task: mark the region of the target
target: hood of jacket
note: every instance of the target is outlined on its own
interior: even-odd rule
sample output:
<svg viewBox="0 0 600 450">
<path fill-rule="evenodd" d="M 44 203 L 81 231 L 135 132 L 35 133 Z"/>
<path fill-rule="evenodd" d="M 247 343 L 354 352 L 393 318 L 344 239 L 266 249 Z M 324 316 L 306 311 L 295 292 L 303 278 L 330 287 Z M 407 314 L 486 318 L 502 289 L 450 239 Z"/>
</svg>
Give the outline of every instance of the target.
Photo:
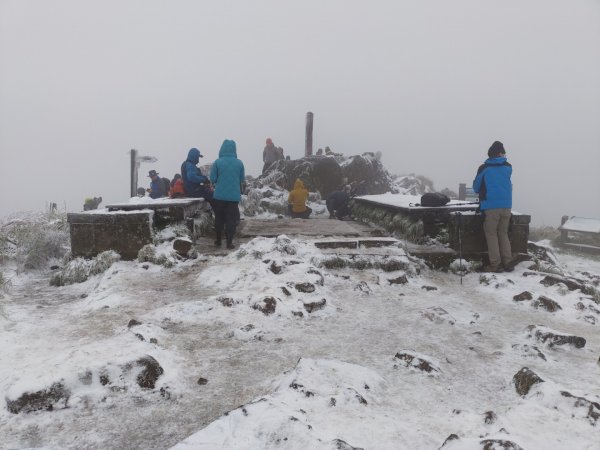
<svg viewBox="0 0 600 450">
<path fill-rule="evenodd" d="M 305 189 L 305 187 L 303 183 L 300 179 L 297 179 L 294 184 L 293 190 L 301 189 Z"/>
<path fill-rule="evenodd" d="M 235 141 L 231 140 L 224 140 L 219 152 L 219 157 L 228 157 L 237 158 L 236 144 Z"/>
<path fill-rule="evenodd" d="M 189 161 L 196 165 L 199 161 L 200 157 L 202 157 L 202 156 L 200 152 L 197 148 L 191 148 L 188 153 L 187 161 Z"/>
<path fill-rule="evenodd" d="M 502 165 L 507 162 L 507 158 L 505 157 L 495 157 L 493 158 L 488 158 L 485 162 L 485 164 L 490 165 Z"/>
</svg>

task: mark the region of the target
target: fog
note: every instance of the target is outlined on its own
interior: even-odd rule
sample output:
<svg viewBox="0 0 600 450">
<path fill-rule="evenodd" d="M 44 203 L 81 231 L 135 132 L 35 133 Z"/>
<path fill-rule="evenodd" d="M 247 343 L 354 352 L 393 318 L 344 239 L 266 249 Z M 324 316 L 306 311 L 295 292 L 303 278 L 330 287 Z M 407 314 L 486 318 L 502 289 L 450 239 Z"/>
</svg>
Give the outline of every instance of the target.
<svg viewBox="0 0 600 450">
<path fill-rule="evenodd" d="M 270 137 L 293 158 L 303 157 L 305 112 L 314 112 L 314 149 L 325 146 L 348 155 L 380 150 L 385 167 L 394 174 L 417 173 L 432 179 L 438 190 L 447 187 L 456 191 L 460 182 L 471 183 L 493 140 L 502 140 L 513 168 L 514 210 L 532 215 L 533 225 L 558 225 L 563 214 L 600 218 L 600 3 L 596 0 L 502 0 L 386 0 L 367 2 L 350 0 L 156 1 L 0 0 L 0 216 L 19 210 L 43 209 L 49 201 L 68 211 L 81 211 L 84 197 L 103 196 L 105 203 L 125 200 L 129 194 L 129 149 L 158 158 L 158 162 L 140 167 L 140 185 L 148 185 L 147 171 L 153 169 L 170 178 L 177 172 L 192 145 L 200 149 L 208 163 L 216 158 L 223 139 L 234 139 L 248 174 L 259 175 L 265 138 Z"/>
</svg>

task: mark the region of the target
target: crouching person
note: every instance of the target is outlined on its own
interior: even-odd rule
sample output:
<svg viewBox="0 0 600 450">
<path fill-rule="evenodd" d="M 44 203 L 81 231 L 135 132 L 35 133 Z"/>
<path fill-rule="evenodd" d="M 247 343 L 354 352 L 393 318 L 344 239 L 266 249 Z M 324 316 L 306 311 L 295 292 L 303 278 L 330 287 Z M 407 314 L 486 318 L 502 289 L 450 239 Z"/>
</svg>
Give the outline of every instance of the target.
<svg viewBox="0 0 600 450">
<path fill-rule="evenodd" d="M 308 192 L 303 183 L 300 179 L 296 179 L 293 190 L 289 192 L 288 198 L 288 202 L 290 214 L 292 218 L 297 218 L 308 219 L 311 213 L 312 213 L 312 209 L 306 205 L 308 198 Z"/>
<path fill-rule="evenodd" d="M 215 185 L 215 189 L 213 199 L 213 208 L 215 215 L 215 222 L 216 238 L 215 245 L 219 247 L 222 245 L 222 236 L 223 230 L 225 231 L 226 243 L 228 249 L 236 248 L 232 242 L 239 216 L 238 204 L 241 199 L 241 195 L 242 185 L 245 179 L 245 171 L 243 162 L 237 158 L 236 142 L 232 140 L 225 140 L 223 143 L 219 152 L 219 158 L 212 164 L 210 175 L 210 181 Z"/>
<path fill-rule="evenodd" d="M 333 192 L 327 197 L 326 202 L 327 209 L 329 213 L 329 218 L 332 219 L 336 218 L 341 219 L 345 217 L 350 216 L 351 212 L 348 204 L 350 197 L 351 185 L 346 185 L 342 191 L 337 191 Z"/>
</svg>

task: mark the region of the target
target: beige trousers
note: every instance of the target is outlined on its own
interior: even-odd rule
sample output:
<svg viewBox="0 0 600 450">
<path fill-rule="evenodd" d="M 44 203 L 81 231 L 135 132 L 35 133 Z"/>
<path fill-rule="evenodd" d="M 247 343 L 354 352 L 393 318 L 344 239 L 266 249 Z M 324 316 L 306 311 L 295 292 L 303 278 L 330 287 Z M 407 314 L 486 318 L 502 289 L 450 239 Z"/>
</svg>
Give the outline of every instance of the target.
<svg viewBox="0 0 600 450">
<path fill-rule="evenodd" d="M 509 264 L 512 259 L 511 245 L 509 240 L 508 233 L 511 215 L 511 209 L 507 208 L 493 209 L 485 210 L 484 231 L 487 243 L 490 266 L 494 267 L 498 267 L 501 263 L 505 265 Z"/>
</svg>

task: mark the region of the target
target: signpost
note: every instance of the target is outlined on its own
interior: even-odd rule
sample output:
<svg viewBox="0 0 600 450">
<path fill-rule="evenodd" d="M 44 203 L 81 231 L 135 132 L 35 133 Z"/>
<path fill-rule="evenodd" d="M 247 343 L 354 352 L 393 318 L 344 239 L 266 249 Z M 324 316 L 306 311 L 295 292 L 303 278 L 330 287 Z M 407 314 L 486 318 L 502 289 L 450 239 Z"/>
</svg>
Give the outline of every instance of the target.
<svg viewBox="0 0 600 450">
<path fill-rule="evenodd" d="M 138 180 L 138 170 L 141 162 L 146 162 L 153 163 L 159 160 L 155 157 L 149 156 L 139 156 L 138 150 L 134 149 L 130 149 L 130 165 L 131 163 L 130 172 L 131 176 L 130 185 L 130 196 L 133 197 L 137 196 Z"/>
</svg>

